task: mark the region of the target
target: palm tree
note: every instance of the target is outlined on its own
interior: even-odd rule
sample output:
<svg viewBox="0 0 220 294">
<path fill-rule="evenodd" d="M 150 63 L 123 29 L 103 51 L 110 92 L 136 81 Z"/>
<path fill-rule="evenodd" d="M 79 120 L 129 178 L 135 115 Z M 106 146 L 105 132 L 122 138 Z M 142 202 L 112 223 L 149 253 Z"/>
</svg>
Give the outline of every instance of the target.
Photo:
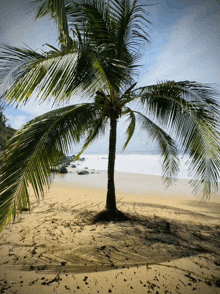
<svg viewBox="0 0 220 294">
<path fill-rule="evenodd" d="M 138 74 L 138 63 L 143 44 L 150 42 L 146 31 L 149 24 L 146 8 L 134 0 L 45 0 L 39 2 L 37 18 L 49 13 L 57 20 L 60 33 L 59 42 L 59 49 L 48 45 L 48 51 L 40 53 L 28 48 L 19 48 L 3 45 L 0 57 L 0 82 L 5 85 L 4 102 L 18 106 L 27 103 L 33 96 L 41 102 L 50 99 L 56 105 L 74 100 L 75 96 L 88 99 L 85 103 L 69 105 L 49 112 L 34 119 L 28 123 L 13 136 L 8 143 L 2 159 L 2 165 L 0 169 L 0 222 L 2 227 L 15 216 L 17 207 L 28 208 L 30 204 L 28 186 L 32 186 L 37 197 L 41 196 L 49 186 L 51 179 L 50 167 L 59 159 L 62 154 L 67 153 L 72 144 L 76 144 L 84 137 L 84 145 L 78 156 L 96 139 L 104 134 L 110 123 L 108 167 L 108 180 L 106 209 L 98 216 L 107 219 L 121 219 L 124 215 L 117 210 L 114 181 L 117 123 L 123 117 L 127 118 L 128 124 L 124 149 L 128 144 L 138 123 L 143 131 L 158 144 L 163 157 L 163 175 L 165 183 L 170 184 L 177 174 L 179 164 L 178 149 L 189 157 L 190 171 L 193 178 L 192 183 L 196 190 L 202 186 L 203 198 L 208 198 L 217 190 L 219 174 L 219 140 L 218 121 L 219 115 L 218 94 L 214 87 L 188 81 L 177 82 L 171 81 L 161 82 L 155 85 L 138 87 L 134 76 Z"/>
</svg>

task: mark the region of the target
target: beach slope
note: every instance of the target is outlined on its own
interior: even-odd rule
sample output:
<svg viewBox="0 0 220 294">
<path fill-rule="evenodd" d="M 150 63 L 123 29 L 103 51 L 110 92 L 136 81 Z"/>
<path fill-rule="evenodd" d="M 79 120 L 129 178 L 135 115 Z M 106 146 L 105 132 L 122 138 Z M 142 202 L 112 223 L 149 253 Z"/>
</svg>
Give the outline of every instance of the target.
<svg viewBox="0 0 220 294">
<path fill-rule="evenodd" d="M 96 184 L 96 189 L 89 181 L 90 176 L 83 176 L 77 184 L 68 185 L 59 182 L 54 183 L 43 201 L 38 202 L 33 198 L 31 212 L 26 211 L 21 214 L 14 223 L 8 225 L 0 235 L 0 293 L 6 293 L 99 293 L 200 293 L 220 293 L 220 248 L 219 244 L 220 230 L 220 203 L 216 202 L 203 203 L 189 195 L 186 198 L 187 183 L 180 180 L 172 190 L 164 190 L 159 177 L 153 176 L 145 176 L 144 185 L 147 181 L 149 189 L 143 191 L 137 190 L 137 194 L 132 190 L 122 188 L 130 185 L 130 174 L 127 179 L 123 174 L 118 175 L 115 183 L 123 182 L 117 194 L 118 208 L 129 215 L 131 219 L 127 222 L 90 224 L 91 219 L 96 213 L 104 208 L 106 192 L 102 187 Z"/>
</svg>

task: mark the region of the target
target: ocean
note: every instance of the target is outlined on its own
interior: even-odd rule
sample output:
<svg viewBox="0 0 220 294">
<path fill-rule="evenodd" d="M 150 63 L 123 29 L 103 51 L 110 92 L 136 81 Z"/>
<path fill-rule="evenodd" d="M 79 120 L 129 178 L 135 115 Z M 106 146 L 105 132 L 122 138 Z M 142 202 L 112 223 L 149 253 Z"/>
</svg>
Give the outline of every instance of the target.
<svg viewBox="0 0 220 294">
<path fill-rule="evenodd" d="M 142 174 L 162 176 L 162 162 L 163 160 L 161 156 L 156 154 L 116 154 L 115 171 Z M 86 168 L 90 169 L 107 171 L 108 158 L 108 154 L 84 154 L 80 157 L 85 157 L 85 161 L 77 161 L 78 166 L 77 167 L 82 169 Z M 187 157 L 182 156 L 180 159 L 180 170 L 178 174 L 178 178 L 185 179 L 189 179 L 186 163 Z"/>
<path fill-rule="evenodd" d="M 178 183 L 182 181 L 187 180 L 184 184 L 184 186 L 175 183 L 167 189 L 162 184 L 163 180 L 157 181 L 153 178 L 150 175 L 162 177 L 162 156 L 155 154 L 145 154 L 116 154 L 115 171 L 115 186 L 118 193 L 129 193 L 137 195 L 145 195 L 147 190 L 148 193 L 158 193 L 163 196 L 168 196 L 172 193 L 176 195 L 192 196 L 192 188 L 189 184 L 189 177 L 186 164 L 187 160 L 187 156 L 180 156 L 180 169 L 176 178 L 179 180 Z M 108 162 L 108 155 L 103 153 L 104 154 L 84 154 L 80 157 L 86 159 L 82 161 L 73 162 L 76 168 L 72 168 L 72 163 L 67 168 L 69 173 L 65 174 L 53 174 L 52 179 L 54 186 L 58 185 L 64 187 L 71 186 L 105 190 L 107 186 L 107 176 L 106 174 Z M 81 170 L 85 170 L 88 169 L 90 173 L 86 176 L 78 176 L 77 172 Z M 144 177 L 144 175 L 149 175 L 149 177 Z"/>
</svg>

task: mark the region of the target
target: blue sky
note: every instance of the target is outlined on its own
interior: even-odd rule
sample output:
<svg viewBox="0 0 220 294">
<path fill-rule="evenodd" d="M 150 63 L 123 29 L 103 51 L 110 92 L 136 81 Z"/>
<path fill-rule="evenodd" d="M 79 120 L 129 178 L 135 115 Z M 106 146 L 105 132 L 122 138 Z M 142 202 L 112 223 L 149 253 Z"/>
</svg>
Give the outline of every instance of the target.
<svg viewBox="0 0 220 294">
<path fill-rule="evenodd" d="M 174 81 L 188 80 L 206 83 L 216 83 L 220 86 L 220 0 L 214 0 L 206 1 L 200 0 L 196 1 L 180 0 L 154 0 L 150 1 L 142 0 L 141 3 L 146 4 L 158 4 L 150 6 L 146 9 L 150 14 L 149 19 L 152 23 L 148 32 L 150 36 L 151 44 L 146 45 L 142 62 L 142 67 L 138 81 L 140 86 L 154 84 L 158 81 L 165 80 L 176 80 Z M 48 43 L 56 46 L 58 34 L 54 21 L 46 18 L 35 21 L 33 14 L 26 14 L 30 9 L 30 5 L 28 0 L 0 0 L 0 44 L 9 44 L 15 46 L 23 46 L 26 44 L 34 49 L 40 50 L 45 48 L 43 44 Z M 39 105 L 32 101 L 20 109 L 15 109 L 11 107 L 6 108 L 4 112 L 8 119 L 11 126 L 17 129 L 32 118 L 48 111 L 52 108 L 50 104 L 43 104 Z M 141 133 L 137 133 L 128 150 L 144 150 L 145 146 L 144 137 Z M 122 123 L 119 127 L 119 138 L 124 130 Z M 99 144 L 99 146 L 107 146 L 105 137 Z M 90 149 L 95 151 L 97 146 Z M 137 145 L 137 139 L 141 139 L 139 143 Z"/>
</svg>

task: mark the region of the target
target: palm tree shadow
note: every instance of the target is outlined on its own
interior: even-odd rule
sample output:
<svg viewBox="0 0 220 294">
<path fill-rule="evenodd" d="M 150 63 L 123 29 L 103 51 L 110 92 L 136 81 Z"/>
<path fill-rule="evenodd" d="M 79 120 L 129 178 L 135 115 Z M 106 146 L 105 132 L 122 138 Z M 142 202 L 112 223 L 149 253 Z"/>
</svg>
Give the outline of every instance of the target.
<svg viewBox="0 0 220 294">
<path fill-rule="evenodd" d="M 29 257 L 26 253 L 25 263 L 20 249 L 20 258 L 17 252 L 18 259 L 16 263 L 24 270 L 29 270 L 55 272 L 81 272 L 100 271 L 108 269 L 131 267 L 141 265 L 157 264 L 186 257 L 191 257 L 203 254 L 209 254 L 216 265 L 220 264 L 220 248 L 219 244 L 220 230 L 220 226 L 216 225 L 217 213 L 215 209 L 216 215 L 202 213 L 200 210 L 192 212 L 189 207 L 183 208 L 177 208 L 173 206 L 147 203 L 130 203 L 120 202 L 119 206 L 130 212 L 125 214 L 128 220 L 107 222 L 103 221 L 95 224 L 91 224 L 99 209 L 99 205 L 85 203 L 80 208 L 75 204 L 72 208 L 68 203 L 55 206 L 46 216 L 48 227 L 42 217 L 43 213 L 36 212 L 36 217 L 40 218 L 43 226 L 38 226 L 39 233 L 36 236 L 35 229 L 27 232 L 26 241 L 34 239 L 34 245 L 28 245 L 34 247 L 29 251 L 33 254 Z M 186 220 L 188 216 L 200 219 L 202 221 L 184 221 L 180 217 L 184 214 Z M 161 214 L 161 209 L 174 212 L 175 217 L 166 217 L 170 214 Z M 62 212 L 62 218 L 59 218 L 59 212 Z M 17 246 L 21 248 L 23 246 L 20 242 Z M 137 210 L 141 208 L 146 211 Z M 158 208 L 158 213 L 154 213 Z M 177 219 L 176 216 L 181 215 Z"/>
<path fill-rule="evenodd" d="M 148 216 L 135 213 L 124 213 L 125 218 L 114 222 L 116 226 L 120 227 L 120 232 L 112 230 L 108 233 L 103 232 L 104 238 L 111 239 L 111 243 L 116 245 L 103 245 L 95 249 L 98 253 L 106 256 L 111 266 L 123 267 L 140 264 L 152 264 L 164 262 L 170 260 L 193 256 L 203 253 L 208 253 L 214 256 L 215 264 L 219 264 L 220 258 L 220 248 L 219 244 L 220 230 L 220 226 L 209 222 L 220 220 L 219 212 L 220 204 L 212 203 L 199 203 L 200 207 L 208 210 L 208 214 L 201 211 L 194 211 L 190 210 L 190 206 L 198 206 L 198 202 L 192 201 L 185 201 L 186 209 L 165 205 L 146 203 L 135 203 L 135 206 L 150 207 L 154 209 L 172 210 L 175 214 L 188 215 L 199 220 L 203 219 L 203 222 L 186 222 L 176 219 L 168 219 L 154 215 Z M 97 216 L 96 212 L 91 212 L 90 217 L 87 222 L 97 220 Z M 118 240 L 126 240 L 122 246 L 117 247 Z M 134 204 L 123 202 L 122 205 L 130 205 L 134 206 Z M 107 224 L 108 222 L 104 220 L 99 220 L 100 223 Z"/>
</svg>

